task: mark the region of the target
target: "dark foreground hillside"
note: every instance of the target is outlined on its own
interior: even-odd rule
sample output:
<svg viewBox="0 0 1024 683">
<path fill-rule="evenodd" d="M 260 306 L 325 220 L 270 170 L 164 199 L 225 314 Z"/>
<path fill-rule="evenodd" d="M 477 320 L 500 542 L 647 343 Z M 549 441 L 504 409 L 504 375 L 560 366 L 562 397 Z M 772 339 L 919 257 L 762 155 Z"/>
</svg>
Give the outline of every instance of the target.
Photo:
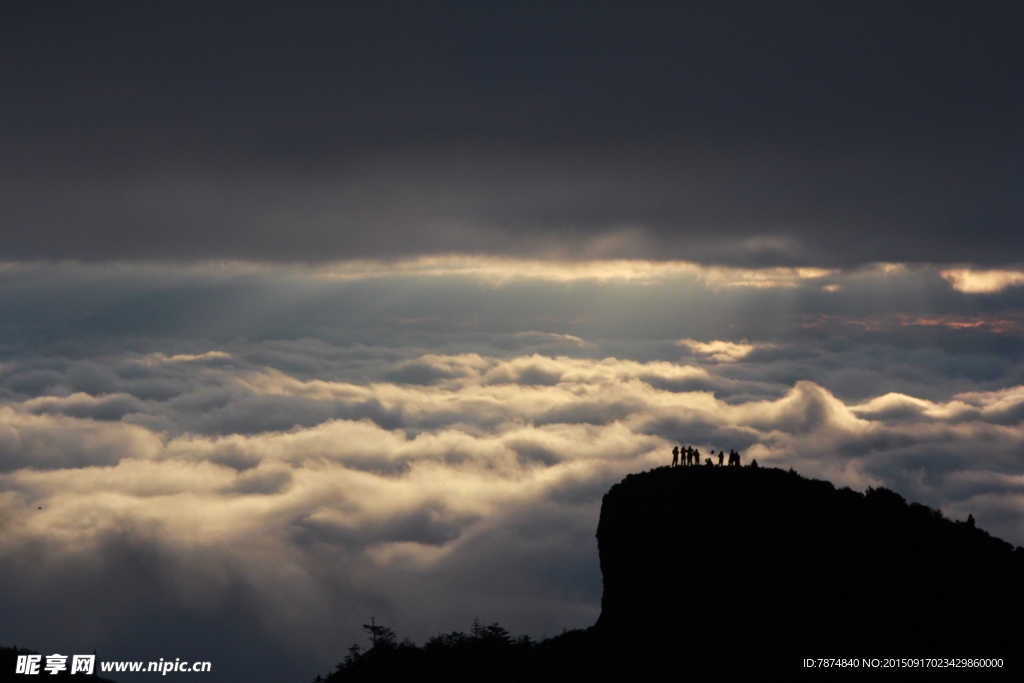
<svg viewBox="0 0 1024 683">
<path fill-rule="evenodd" d="M 804 658 L 1003 658 L 1006 665 L 1014 664 L 1024 636 L 1024 551 L 969 525 L 944 519 L 939 512 L 905 500 L 885 488 L 862 494 L 777 469 L 742 467 L 687 467 L 661 469 L 628 477 L 605 495 L 597 534 L 604 585 L 602 613 L 594 630 L 604 640 L 651 652 L 660 661 L 712 672 L 724 666 L 745 670 L 796 669 Z"/>
<path fill-rule="evenodd" d="M 331 681 L 390 680 L 460 681 L 465 680 L 625 681 L 642 674 L 712 678 L 737 674 L 761 680 L 787 674 L 814 677 L 867 676 L 973 679 L 980 675 L 998 679 L 1020 670 L 1024 638 L 1024 552 L 966 523 L 947 520 L 939 513 L 882 488 L 861 494 L 773 468 L 695 466 L 659 469 L 627 477 L 605 495 L 597 535 L 604 586 L 601 615 L 596 626 L 539 643 L 487 636 L 436 639 L 423 648 L 386 643 L 354 658 L 329 677 Z M 958 660 L 1002 659 L 1003 669 L 864 672 L 866 658 L 881 668 L 904 659 Z M 856 659 L 857 668 L 825 671 L 805 667 L 804 659 Z"/>
</svg>

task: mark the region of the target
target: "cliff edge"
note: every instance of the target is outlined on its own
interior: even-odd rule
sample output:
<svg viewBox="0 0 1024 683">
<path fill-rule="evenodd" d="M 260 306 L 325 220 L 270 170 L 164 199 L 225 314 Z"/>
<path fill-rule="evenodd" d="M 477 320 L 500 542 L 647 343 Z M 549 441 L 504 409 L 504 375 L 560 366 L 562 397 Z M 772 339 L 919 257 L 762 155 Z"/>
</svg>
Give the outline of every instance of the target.
<svg viewBox="0 0 1024 683">
<path fill-rule="evenodd" d="M 604 588 L 598 624 L 541 641 L 512 637 L 497 624 L 434 637 L 423 647 L 396 642 L 394 634 L 364 653 L 352 652 L 325 681 L 546 681 L 592 683 L 644 680 L 777 680 L 797 676 L 813 680 L 865 677 L 863 668 L 910 668 L 878 680 L 1017 680 L 1021 669 L 1020 644 L 1024 639 L 1024 549 L 1011 546 L 969 523 L 946 520 L 940 513 L 881 488 L 862 494 L 774 468 L 691 466 L 659 469 L 629 476 L 604 495 L 597 535 Z M 824 658 L 845 662 L 820 674 Z"/>
<path fill-rule="evenodd" d="M 947 520 L 937 511 L 906 500 L 888 489 L 873 489 L 864 494 L 771 468 L 695 466 L 658 469 L 628 477 L 605 494 L 597 534 L 603 583 L 602 614 L 593 630 L 602 640 L 653 664 L 693 670 L 799 668 L 803 658 L 1002 658 L 1011 666 L 1024 634 L 1024 552 L 968 523 Z"/>
</svg>

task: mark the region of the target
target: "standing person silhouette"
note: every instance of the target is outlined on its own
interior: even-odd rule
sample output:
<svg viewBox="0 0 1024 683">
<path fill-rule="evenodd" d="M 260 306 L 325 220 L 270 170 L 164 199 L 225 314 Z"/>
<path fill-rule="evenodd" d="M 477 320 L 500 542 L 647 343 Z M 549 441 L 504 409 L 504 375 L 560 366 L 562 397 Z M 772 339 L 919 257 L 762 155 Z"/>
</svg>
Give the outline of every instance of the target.
<svg viewBox="0 0 1024 683">
<path fill-rule="evenodd" d="M 722 466 L 723 465 L 724 457 L 724 450 L 720 450 L 718 456 L 718 466 Z M 712 453 L 713 455 L 713 450 Z"/>
<path fill-rule="evenodd" d="M 672 449 L 672 462 L 671 466 L 676 467 L 679 463 L 679 455 L 680 451 L 678 445 Z"/>
</svg>

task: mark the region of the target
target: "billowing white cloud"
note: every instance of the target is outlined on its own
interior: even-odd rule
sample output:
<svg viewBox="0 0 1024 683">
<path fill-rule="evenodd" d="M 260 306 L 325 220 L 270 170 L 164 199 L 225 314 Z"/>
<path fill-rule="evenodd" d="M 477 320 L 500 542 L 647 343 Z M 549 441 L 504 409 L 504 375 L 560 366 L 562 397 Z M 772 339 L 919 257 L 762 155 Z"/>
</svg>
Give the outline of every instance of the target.
<svg viewBox="0 0 1024 683">
<path fill-rule="evenodd" d="M 950 282 L 957 291 L 973 294 L 982 293 L 993 293 L 1001 291 L 1010 287 L 1024 285 L 1024 272 L 1013 270 L 979 270 L 964 268 L 946 269 L 941 272 L 942 277 Z"/>
<path fill-rule="evenodd" d="M 695 352 L 703 355 L 714 361 L 721 362 L 734 362 L 743 358 L 753 351 L 758 346 L 750 343 L 740 343 L 718 340 L 707 342 L 701 342 L 691 339 L 681 339 L 676 344 L 688 347 Z"/>
<path fill-rule="evenodd" d="M 714 377 L 709 369 L 672 363 L 532 355 L 502 359 L 473 354 L 454 356 L 426 355 L 392 364 L 397 377 L 412 366 L 437 369 L 431 381 L 352 383 L 299 379 L 277 370 L 194 366 L 194 381 L 234 387 L 219 410 L 269 397 L 282 410 L 292 402 L 338 406 L 376 405 L 397 421 L 328 417 L 312 425 L 235 434 L 219 430 L 162 432 L 143 427 L 145 414 L 186 423 L 194 417 L 173 398 L 161 401 L 124 395 L 41 397 L 10 403 L 0 411 L 0 442 L 7 470 L 0 476 L 3 554 L 8 564 L 30 547 L 45 548 L 46 563 L 103 555 L 113 534 L 139 539 L 162 554 L 174 555 L 175 599 L 188 608 L 198 595 L 216 594 L 232 581 L 248 586 L 265 631 L 291 648 L 315 642 L 322 656 L 353 626 L 317 605 L 361 603 L 375 596 L 390 621 L 423 638 L 423 615 L 441 607 L 430 598 L 415 597 L 483 562 L 498 582 L 534 586 L 533 547 L 520 536 L 543 515 L 543 533 L 575 539 L 568 550 L 553 540 L 542 551 L 552 556 L 564 550 L 587 566 L 589 593 L 575 599 L 572 584 L 565 584 L 560 618 L 568 625 L 583 625 L 595 614 L 598 582 L 591 538 L 601 493 L 627 472 L 665 464 L 673 443 L 693 444 L 705 452 L 733 447 L 767 467 L 776 464 L 857 488 L 902 481 L 928 502 L 955 512 L 994 489 L 1004 496 L 1024 496 L 1023 490 L 1001 486 L 1024 441 L 1023 388 L 970 393 L 943 403 L 892 393 L 850 406 L 814 382 L 800 381 L 781 397 L 725 403 L 709 390 L 678 391 L 658 383 Z M 481 555 L 487 536 L 500 530 L 523 543 L 524 567 L 494 567 Z M 975 516 L 1009 530 L 1018 507 L 983 505 Z M 513 609 L 507 618 L 521 628 L 540 628 L 536 615 Z M 993 473 L 989 484 L 963 491 L 964 474 Z M 481 584 L 475 599 L 505 609 L 508 603 Z M 99 409 L 119 401 L 132 409 L 118 418 Z M 931 478 L 915 477 L 923 459 L 935 461 Z"/>
<path fill-rule="evenodd" d="M 202 640 L 232 652 L 228 634 L 242 633 L 284 662 L 309 662 L 311 675 L 329 669 L 371 614 L 415 640 L 465 625 L 476 616 L 534 636 L 592 623 L 599 609 L 600 579 L 593 536 L 602 494 L 625 474 L 667 464 L 674 444 L 696 445 L 704 455 L 735 447 L 744 457 L 857 488 L 884 485 L 962 519 L 968 514 L 1015 543 L 1024 542 L 1024 364 L 1018 353 L 1019 311 L 975 309 L 928 267 L 877 267 L 850 273 L 798 269 L 720 270 L 683 264 L 619 263 L 525 265 L 468 258 L 460 265 L 446 261 L 311 268 L 211 264 L 183 268 L 14 266 L 1 272 L 6 347 L 0 363 L 0 598 L 8 605 L 0 624 L 27 644 L 104 649 L 131 659 L 147 623 L 162 618 L 185 652 Z"/>
</svg>

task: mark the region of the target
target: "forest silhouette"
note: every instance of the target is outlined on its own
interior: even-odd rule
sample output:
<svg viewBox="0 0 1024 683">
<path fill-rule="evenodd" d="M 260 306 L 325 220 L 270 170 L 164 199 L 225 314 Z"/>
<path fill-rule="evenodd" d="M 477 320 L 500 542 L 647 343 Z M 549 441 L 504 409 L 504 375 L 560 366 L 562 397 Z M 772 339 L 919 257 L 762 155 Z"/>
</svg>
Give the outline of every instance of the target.
<svg viewBox="0 0 1024 683">
<path fill-rule="evenodd" d="M 511 636 L 501 625 L 475 622 L 469 633 L 440 634 L 419 647 L 374 622 L 364 627 L 372 638 L 368 650 L 356 645 L 325 681 L 420 680 L 424 681 L 521 680 L 580 681 L 630 680 L 638 675 L 746 675 L 756 679 L 782 673 L 820 675 L 802 663 L 809 658 L 891 659 L 896 658 L 1001 658 L 1002 668 L 971 671 L 971 676 L 1002 678 L 1020 666 L 1015 658 L 1024 630 L 1024 549 L 995 538 L 969 521 L 958 522 L 885 488 L 869 488 L 866 494 L 754 463 L 745 467 L 665 467 L 626 477 L 604 496 L 597 536 L 604 586 L 601 615 L 594 626 L 540 641 Z"/>
</svg>

